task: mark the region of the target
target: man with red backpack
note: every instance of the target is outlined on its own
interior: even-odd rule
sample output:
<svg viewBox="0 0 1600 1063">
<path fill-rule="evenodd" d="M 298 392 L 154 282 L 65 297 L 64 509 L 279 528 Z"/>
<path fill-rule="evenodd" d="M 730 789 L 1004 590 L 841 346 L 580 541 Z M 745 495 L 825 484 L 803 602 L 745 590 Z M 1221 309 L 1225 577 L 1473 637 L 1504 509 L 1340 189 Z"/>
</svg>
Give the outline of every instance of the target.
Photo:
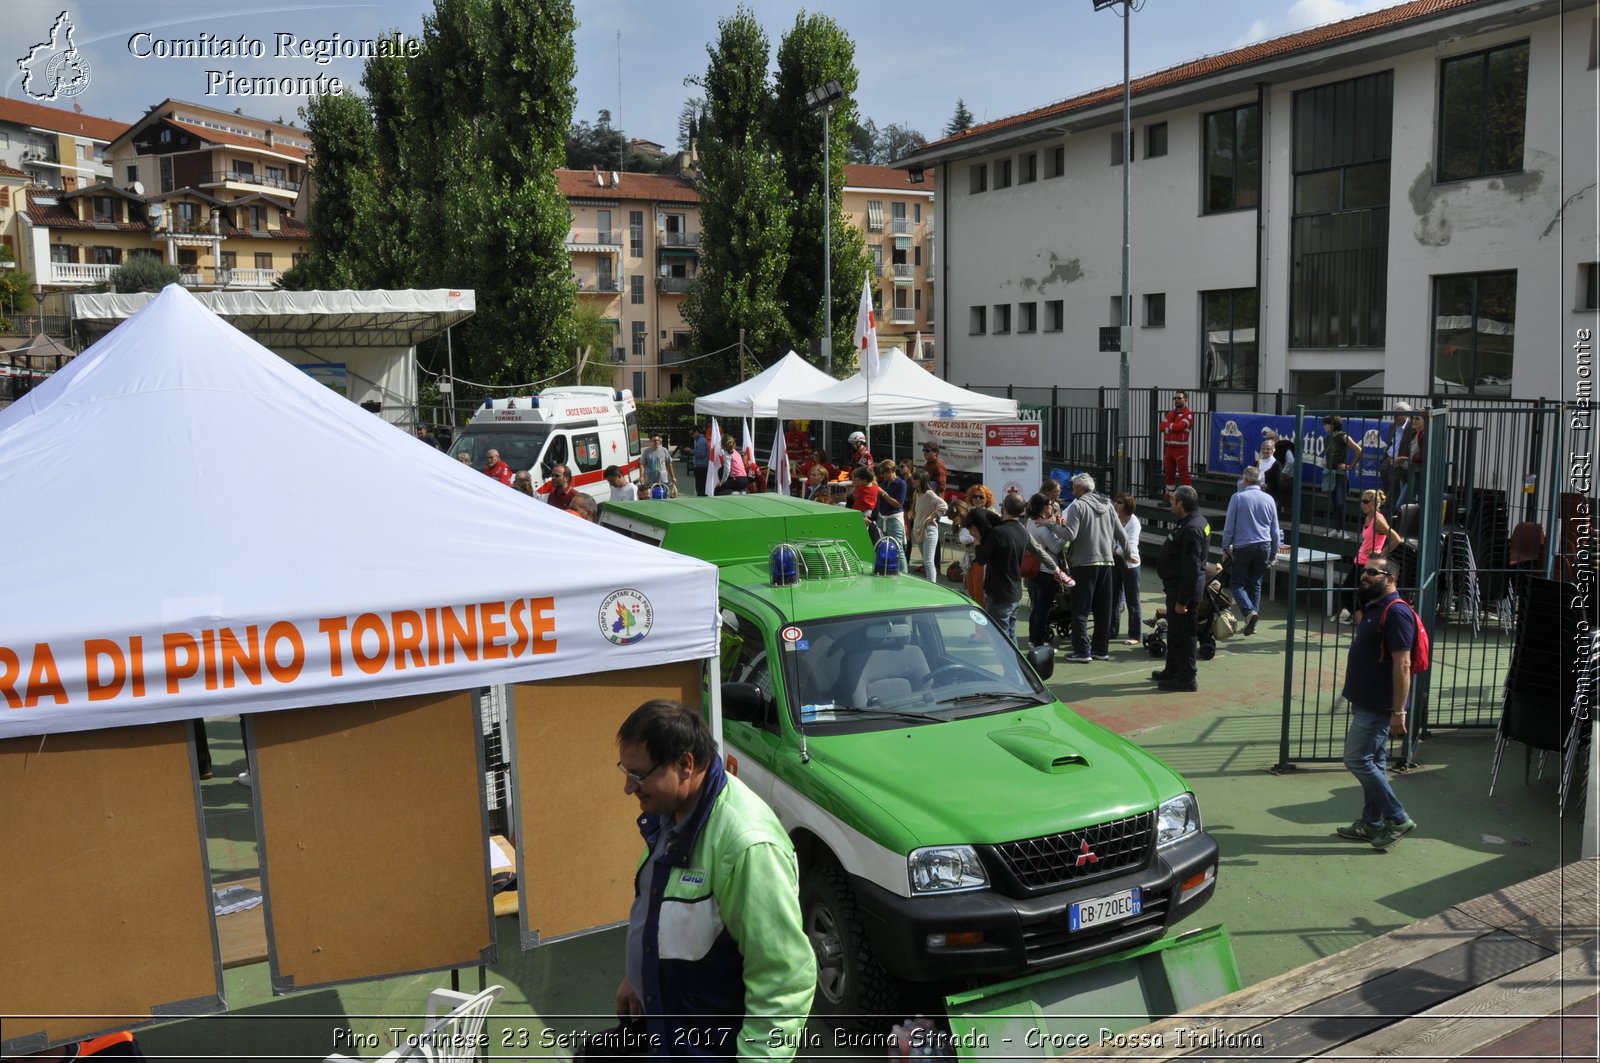
<svg viewBox="0 0 1600 1063">
<path fill-rule="evenodd" d="M 1390 734 L 1405 735 L 1412 674 L 1427 668 L 1428 637 L 1415 612 L 1397 593 L 1394 558 L 1373 554 L 1358 575 L 1361 606 L 1349 652 L 1342 695 L 1352 703 L 1344 750 L 1344 764 L 1361 785 L 1364 801 L 1361 816 L 1350 825 L 1337 828 L 1339 837 L 1369 842 L 1374 848 L 1384 850 L 1417 828 L 1392 790 L 1387 773 L 1387 748 Z"/>
</svg>

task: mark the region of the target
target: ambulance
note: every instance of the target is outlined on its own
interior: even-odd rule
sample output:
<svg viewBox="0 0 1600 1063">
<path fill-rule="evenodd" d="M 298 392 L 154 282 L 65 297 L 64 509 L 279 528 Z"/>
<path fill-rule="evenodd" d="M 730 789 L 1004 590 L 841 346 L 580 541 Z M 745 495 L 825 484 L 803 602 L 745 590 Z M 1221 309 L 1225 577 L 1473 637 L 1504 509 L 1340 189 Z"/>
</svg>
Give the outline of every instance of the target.
<svg viewBox="0 0 1600 1063">
<path fill-rule="evenodd" d="M 474 468 L 484 469 L 487 452 L 494 449 L 513 470 L 530 472 L 537 495 L 549 495 L 551 470 L 560 463 L 572 470 L 574 486 L 602 502 L 610 498 L 610 490 L 602 471 L 611 464 L 619 467 L 630 482 L 639 480 L 641 447 L 635 402 L 631 391 L 591 386 L 569 386 L 548 389 L 536 395 L 486 399 L 449 449 L 452 456 L 467 456 Z"/>
</svg>

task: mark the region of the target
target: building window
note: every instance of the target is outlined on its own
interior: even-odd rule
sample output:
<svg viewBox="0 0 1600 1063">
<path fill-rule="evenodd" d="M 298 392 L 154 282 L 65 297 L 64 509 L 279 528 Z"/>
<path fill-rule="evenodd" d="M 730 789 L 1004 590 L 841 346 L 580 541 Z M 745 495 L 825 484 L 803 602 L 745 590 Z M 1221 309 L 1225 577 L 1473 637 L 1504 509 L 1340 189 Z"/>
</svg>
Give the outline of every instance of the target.
<svg viewBox="0 0 1600 1063">
<path fill-rule="evenodd" d="M 1064 170 L 1064 145 L 1059 145 L 1050 149 L 1046 157 L 1047 161 L 1045 175 L 1046 179 L 1063 176 Z"/>
<path fill-rule="evenodd" d="M 1252 391 L 1257 388 L 1258 370 L 1257 316 L 1258 312 L 1257 292 L 1254 288 L 1202 292 L 1201 377 L 1205 388 Z"/>
<path fill-rule="evenodd" d="M 127 182 L 132 183 L 138 180 L 138 169 L 137 165 L 128 165 L 125 169 Z"/>
<path fill-rule="evenodd" d="M 1290 348 L 1380 348 L 1385 341 L 1393 72 L 1386 71 L 1295 93 L 1293 99 L 1292 161 L 1295 187 L 1294 212 L 1291 223 Z"/>
<path fill-rule="evenodd" d="M 92 248 L 94 263 L 104 265 L 119 265 L 122 261 L 122 252 L 120 248 L 105 246 L 96 246 Z"/>
<path fill-rule="evenodd" d="M 161 253 L 153 248 L 134 248 L 129 250 L 128 255 L 129 259 L 147 259 L 158 262 L 161 261 Z"/>
<path fill-rule="evenodd" d="M 268 212 L 267 207 L 252 205 L 244 208 L 246 224 L 244 227 L 251 230 L 262 231 L 267 230 L 268 220 Z"/>
<path fill-rule="evenodd" d="M 259 270 L 270 270 L 274 268 L 273 259 L 273 255 L 269 252 L 255 252 L 254 259 L 255 268 Z"/>
<path fill-rule="evenodd" d="M 637 258 L 643 258 L 643 236 L 644 216 L 642 211 L 629 211 L 629 237 L 630 257 Z"/>
<path fill-rule="evenodd" d="M 987 191 L 987 165 L 979 163 L 969 166 L 969 194 L 979 194 Z"/>
<path fill-rule="evenodd" d="M 645 355 L 646 333 L 646 324 L 641 321 L 632 321 L 631 326 L 631 351 L 634 356 L 641 357 Z"/>
<path fill-rule="evenodd" d="M 1442 182 L 1519 171 L 1523 168 L 1524 137 L 1527 102 L 1529 44 L 1525 41 L 1443 61 L 1441 68 L 1438 159 L 1438 180 Z"/>
<path fill-rule="evenodd" d="M 9 186 L 0 186 L 0 208 L 11 206 L 11 195 Z"/>
<path fill-rule="evenodd" d="M 1164 293 L 1149 293 L 1144 296 L 1144 327 L 1164 327 L 1166 323 L 1166 305 Z"/>
<path fill-rule="evenodd" d="M 1018 168 L 1017 183 L 1021 185 L 1035 182 L 1038 177 L 1038 156 L 1036 152 L 1029 152 L 1018 157 Z"/>
<path fill-rule="evenodd" d="M 1062 332 L 1064 328 L 1064 300 L 1048 300 L 1045 304 L 1045 321 L 1044 332 Z"/>
<path fill-rule="evenodd" d="M 1124 130 L 1120 128 L 1110 135 L 1110 166 L 1115 167 L 1122 165 L 1124 144 Z"/>
<path fill-rule="evenodd" d="M 913 224 L 920 224 L 922 220 L 922 206 L 921 202 L 915 202 L 912 204 L 913 214 Z"/>
<path fill-rule="evenodd" d="M 882 274 L 883 270 L 883 244 L 879 242 L 870 245 L 870 249 L 872 260 L 874 275 Z"/>
<path fill-rule="evenodd" d="M 885 225 L 884 202 L 870 199 L 867 203 L 867 225 L 868 231 L 876 232 L 883 231 Z"/>
<path fill-rule="evenodd" d="M 612 230 L 612 217 L 610 209 L 596 209 L 596 215 L 597 243 L 608 245 L 621 242 L 615 239 Z"/>
<path fill-rule="evenodd" d="M 221 264 L 223 269 L 231 271 L 237 267 L 237 253 L 232 251 L 222 251 Z"/>
<path fill-rule="evenodd" d="M 640 371 L 636 371 L 632 373 L 633 385 L 632 391 L 636 399 L 642 399 L 646 398 L 646 387 L 647 373 Z"/>
<path fill-rule="evenodd" d="M 1254 103 L 1208 114 L 1204 118 L 1205 153 L 1205 213 L 1211 213 L 1254 207 L 1259 203 L 1261 182 L 1260 107 Z"/>
<path fill-rule="evenodd" d="M 1033 302 L 1018 303 L 1018 323 L 1017 332 L 1022 333 L 1034 333 L 1037 329 L 1037 304 Z"/>
<path fill-rule="evenodd" d="M 159 161 L 160 182 L 161 192 L 165 193 L 173 191 L 175 186 L 173 170 L 173 162 L 171 156 L 162 156 Z"/>
<path fill-rule="evenodd" d="M 919 244 L 913 246 L 913 266 L 918 267 L 922 266 L 922 246 Z"/>
<path fill-rule="evenodd" d="M 630 277 L 630 302 L 634 305 L 641 305 L 645 303 L 644 290 L 644 279 L 642 275 L 636 273 Z"/>
<path fill-rule="evenodd" d="M 1600 309 L 1600 264 L 1594 263 L 1585 263 L 1580 267 L 1581 275 L 1581 285 L 1579 310 L 1593 310 Z"/>
<path fill-rule="evenodd" d="M 1012 162 L 1010 158 L 997 160 L 994 164 L 994 188 L 1003 189 L 1009 187 L 1012 182 Z"/>
<path fill-rule="evenodd" d="M 987 307 L 980 305 L 970 307 L 969 330 L 970 335 L 984 335 L 987 331 Z"/>
<path fill-rule="evenodd" d="M 75 263 L 77 258 L 77 248 L 68 245 L 58 244 L 51 244 L 50 249 L 50 262 L 58 264 L 68 264 Z"/>
<path fill-rule="evenodd" d="M 1168 127 L 1166 122 L 1148 124 L 1145 130 L 1146 136 L 1146 159 L 1153 158 L 1167 155 Z"/>
<path fill-rule="evenodd" d="M 1010 304 L 994 304 L 994 324 L 993 333 L 997 335 L 1011 333 L 1011 308 Z"/>
<path fill-rule="evenodd" d="M 265 175 L 268 182 L 275 187 L 286 188 L 288 184 L 287 172 L 283 167 L 265 166 Z"/>
<path fill-rule="evenodd" d="M 1505 272 L 1435 277 L 1432 347 L 1432 378 L 1435 392 L 1446 395 L 1509 396 L 1511 392 L 1515 329 L 1517 276 L 1514 270 Z"/>
<path fill-rule="evenodd" d="M 97 222 L 115 222 L 112 197 L 108 196 L 92 196 L 93 220 Z"/>
<path fill-rule="evenodd" d="M 918 288 L 913 290 L 913 308 L 919 312 L 922 308 L 922 289 Z"/>
</svg>

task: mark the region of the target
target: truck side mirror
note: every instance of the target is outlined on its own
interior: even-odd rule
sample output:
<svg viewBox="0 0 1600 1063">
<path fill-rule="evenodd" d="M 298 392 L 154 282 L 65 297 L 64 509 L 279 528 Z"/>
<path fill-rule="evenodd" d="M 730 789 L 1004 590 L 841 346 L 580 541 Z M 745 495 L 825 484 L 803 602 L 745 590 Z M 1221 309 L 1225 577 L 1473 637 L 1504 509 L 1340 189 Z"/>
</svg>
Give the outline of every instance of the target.
<svg viewBox="0 0 1600 1063">
<path fill-rule="evenodd" d="M 1042 680 L 1049 680 L 1053 674 L 1054 666 L 1054 647 L 1049 644 L 1033 647 L 1029 651 L 1029 659 L 1035 670 Z"/>
<path fill-rule="evenodd" d="M 723 719 L 738 721 L 760 727 L 770 716 L 770 702 L 759 686 L 747 683 L 726 683 L 721 686 Z"/>
</svg>

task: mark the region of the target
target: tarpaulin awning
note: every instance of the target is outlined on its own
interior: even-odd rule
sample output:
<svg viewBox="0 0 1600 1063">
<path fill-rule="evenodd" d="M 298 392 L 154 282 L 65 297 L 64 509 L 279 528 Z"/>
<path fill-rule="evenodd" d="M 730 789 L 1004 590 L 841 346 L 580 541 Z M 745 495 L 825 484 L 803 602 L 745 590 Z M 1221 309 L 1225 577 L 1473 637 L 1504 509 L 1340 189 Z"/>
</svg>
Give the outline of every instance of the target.
<svg viewBox="0 0 1600 1063">
<path fill-rule="evenodd" d="M 927 372 L 894 347 L 882 354 L 879 372 L 873 381 L 867 382 L 865 366 L 851 377 L 814 393 L 779 398 L 777 413 L 785 419 L 835 420 L 867 425 L 926 420 L 962 420 L 977 421 L 1016 420 L 1019 408 L 1015 400 L 990 397 L 949 383 Z"/>
<path fill-rule="evenodd" d="M 809 394 L 837 383 L 831 376 L 816 368 L 795 352 L 791 351 L 776 363 L 756 376 L 730 388 L 696 399 L 693 407 L 696 413 L 728 417 L 776 417 L 779 398 L 786 396 Z"/>
</svg>

